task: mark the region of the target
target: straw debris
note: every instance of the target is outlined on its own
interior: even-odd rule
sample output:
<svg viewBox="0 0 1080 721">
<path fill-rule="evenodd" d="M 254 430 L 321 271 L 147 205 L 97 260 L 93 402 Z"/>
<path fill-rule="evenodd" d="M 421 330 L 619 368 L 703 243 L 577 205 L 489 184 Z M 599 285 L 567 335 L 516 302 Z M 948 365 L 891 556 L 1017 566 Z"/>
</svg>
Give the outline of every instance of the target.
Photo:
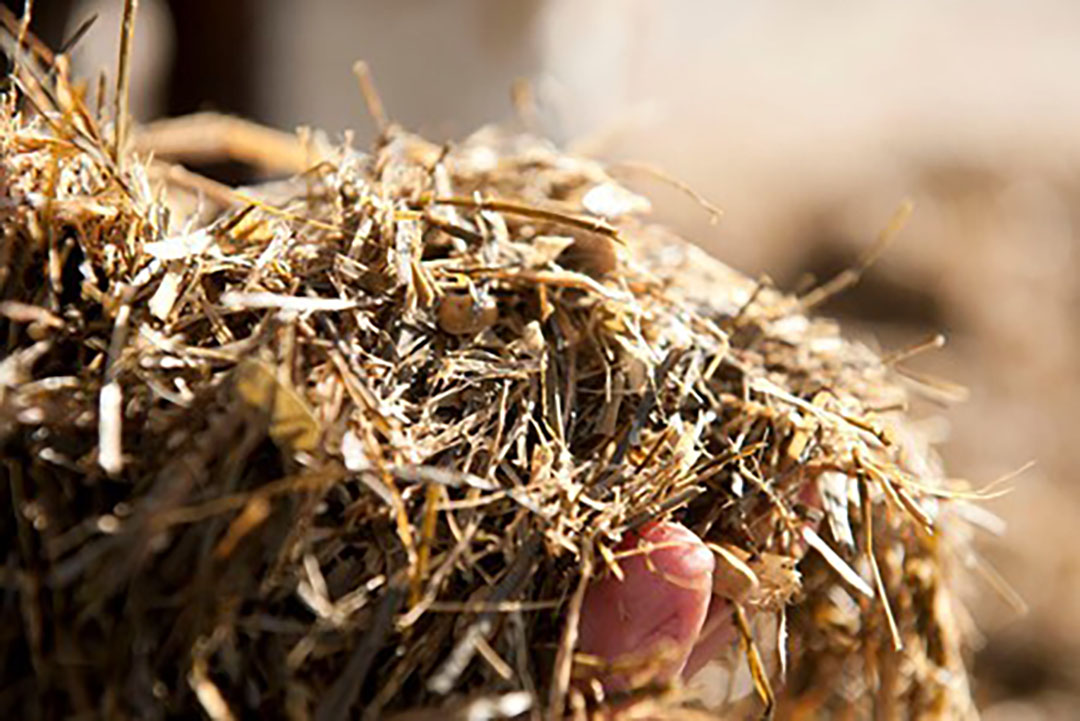
<svg viewBox="0 0 1080 721">
<path fill-rule="evenodd" d="M 951 557 L 968 540 L 965 526 L 949 513 L 952 486 L 902 412 L 907 396 L 894 371 L 866 348 L 843 339 L 834 323 L 803 314 L 808 302 L 757 284 L 637 215 L 649 207 L 595 162 L 562 153 L 542 140 L 487 129 L 445 148 L 389 125 L 371 153 L 331 145 L 292 181 L 236 191 L 129 149 L 121 121 L 90 110 L 58 59 L 27 51 L 0 109 L 0 338 L 0 474 L 12 502 L 0 521 L 4 558 L 1 716 L 12 718 L 208 716 L 212 718 L 488 718 L 608 710 L 662 717 L 702 710 L 693 693 L 636 675 L 637 686 L 605 697 L 590 680 L 603 670 L 575 653 L 578 616 L 588 579 L 619 571 L 616 547 L 628 533 L 659 518 L 676 517 L 714 546 L 733 579 L 739 631 L 758 695 L 783 716 L 972 717 L 963 659 L 968 630 L 956 598 Z M 729 713 L 760 715 L 764 702 L 751 696 L 729 701 Z"/>
</svg>

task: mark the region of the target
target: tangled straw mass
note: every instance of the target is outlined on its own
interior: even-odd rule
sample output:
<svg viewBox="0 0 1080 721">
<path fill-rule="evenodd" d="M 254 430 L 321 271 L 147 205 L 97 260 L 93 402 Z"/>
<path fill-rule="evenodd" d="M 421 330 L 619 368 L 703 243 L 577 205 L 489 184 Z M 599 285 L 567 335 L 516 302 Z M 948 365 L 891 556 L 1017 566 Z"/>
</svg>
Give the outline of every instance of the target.
<svg viewBox="0 0 1080 721">
<path fill-rule="evenodd" d="M 975 715 L 963 660 L 971 633 L 956 594 L 955 566 L 969 554 L 969 530 L 956 513 L 971 490 L 947 480 L 905 409 L 910 385 L 868 348 L 842 339 L 834 322 L 808 316 L 808 302 L 744 277 L 644 218 L 649 203 L 614 180 L 601 163 L 561 152 L 541 139 L 489 129 L 445 147 L 387 125 L 371 153 L 307 138 L 308 167 L 292 179 L 253 188 L 229 189 L 116 141 L 114 122 L 68 79 L 63 61 L 40 50 L 23 58 L 0 115 L 0 338 L 0 474 L 13 502 L 1 519 L 3 614 L 0 714 L 8 718 L 243 718 L 493 718 L 532 713 L 552 718 L 605 709 L 657 718 L 707 712 L 697 693 L 636 673 L 633 687 L 606 697 L 589 680 L 605 670 L 574 650 L 581 600 L 589 580 L 615 571 L 625 534 L 660 518 L 676 518 L 700 535 L 746 583 L 734 602 L 747 619 L 741 645 L 716 664 L 753 682 L 710 710 L 738 715 L 970 718 Z"/>
</svg>

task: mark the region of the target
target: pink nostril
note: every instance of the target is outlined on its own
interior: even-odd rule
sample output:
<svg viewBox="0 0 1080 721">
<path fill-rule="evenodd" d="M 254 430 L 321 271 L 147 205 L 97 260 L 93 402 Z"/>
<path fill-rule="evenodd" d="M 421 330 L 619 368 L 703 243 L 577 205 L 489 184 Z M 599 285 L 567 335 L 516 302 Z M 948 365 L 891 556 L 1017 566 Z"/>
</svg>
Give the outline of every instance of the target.
<svg viewBox="0 0 1080 721">
<path fill-rule="evenodd" d="M 681 525 L 669 522 L 656 524 L 639 532 L 637 540 L 622 550 L 643 549 L 644 553 L 627 556 L 619 562 L 624 575 L 623 581 L 609 575 L 594 582 L 587 591 L 582 610 L 579 650 L 611 661 L 630 656 L 641 656 L 667 645 L 672 655 L 661 671 L 661 677 L 670 678 L 681 672 L 702 629 L 710 602 L 714 561 L 712 553 L 697 536 Z"/>
</svg>

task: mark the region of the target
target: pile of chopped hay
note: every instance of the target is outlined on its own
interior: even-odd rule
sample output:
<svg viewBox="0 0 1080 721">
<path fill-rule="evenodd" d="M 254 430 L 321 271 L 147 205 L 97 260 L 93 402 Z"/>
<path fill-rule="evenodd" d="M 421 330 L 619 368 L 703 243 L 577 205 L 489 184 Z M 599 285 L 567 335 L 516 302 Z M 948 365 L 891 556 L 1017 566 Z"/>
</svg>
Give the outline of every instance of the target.
<svg viewBox="0 0 1080 721">
<path fill-rule="evenodd" d="M 755 692 L 718 710 L 746 715 L 774 709 L 784 717 L 974 716 L 962 657 L 968 629 L 956 600 L 950 560 L 969 540 L 949 510 L 955 493 L 904 415 L 905 392 L 889 367 L 866 348 L 843 340 L 832 322 L 807 317 L 804 301 L 755 284 L 669 233 L 638 220 L 647 203 L 615 183 L 600 164 L 561 153 L 538 139 L 483 131 L 458 146 L 440 147 L 389 126 L 371 155 L 337 146 L 290 182 L 240 192 L 200 181 L 178 168 L 113 150 L 111 124 L 89 109 L 56 62 L 50 79 L 26 58 L 16 92 L 5 95 L 0 122 L 3 242 L 0 246 L 0 474 L 13 499 L 0 524 L 4 556 L 0 715 L 10 718 L 286 717 L 291 718 L 481 718 L 608 709 L 663 718 L 703 708 L 692 692 L 648 680 L 611 697 L 597 694 L 595 660 L 574 657 L 578 613 L 587 580 L 610 572 L 624 534 L 659 517 L 675 517 L 750 571 L 753 582 L 736 602 L 751 620 L 731 667 L 751 665 Z M 189 213 L 177 186 L 212 188 Z"/>
</svg>

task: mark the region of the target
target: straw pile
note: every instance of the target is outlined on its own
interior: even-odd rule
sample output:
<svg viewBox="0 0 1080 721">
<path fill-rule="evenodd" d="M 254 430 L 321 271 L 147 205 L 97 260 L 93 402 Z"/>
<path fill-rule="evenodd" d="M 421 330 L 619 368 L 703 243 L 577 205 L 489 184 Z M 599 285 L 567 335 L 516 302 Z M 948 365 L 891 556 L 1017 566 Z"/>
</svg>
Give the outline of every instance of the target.
<svg viewBox="0 0 1080 721">
<path fill-rule="evenodd" d="M 0 469 L 12 506 L 0 519 L 4 558 L 0 714 L 6 718 L 373 718 L 484 718 L 618 709 L 655 718 L 702 713 L 693 693 L 648 679 L 612 697 L 596 694 L 597 663 L 574 655 L 579 606 L 588 580 L 610 572 L 625 534 L 657 518 L 675 517 L 753 572 L 753 583 L 735 600 L 750 622 L 728 665 L 753 670 L 755 692 L 714 711 L 753 716 L 772 710 L 792 719 L 835 714 L 962 718 L 974 715 L 962 658 L 967 632 L 954 595 L 949 558 L 968 542 L 945 497 L 955 494 L 903 415 L 905 393 L 889 368 L 868 349 L 841 339 L 835 324 L 805 315 L 806 301 L 763 288 L 639 217 L 647 205 L 591 161 L 561 153 L 540 140 L 488 131 L 446 148 L 388 126 L 371 154 L 337 146 L 292 182 L 246 191 L 217 188 L 191 214 L 163 174 L 195 187 L 190 174 L 113 148 L 114 127 L 69 84 L 59 61 L 53 74 L 23 72 L 0 115 L 3 241 L 0 250 Z"/>
</svg>

